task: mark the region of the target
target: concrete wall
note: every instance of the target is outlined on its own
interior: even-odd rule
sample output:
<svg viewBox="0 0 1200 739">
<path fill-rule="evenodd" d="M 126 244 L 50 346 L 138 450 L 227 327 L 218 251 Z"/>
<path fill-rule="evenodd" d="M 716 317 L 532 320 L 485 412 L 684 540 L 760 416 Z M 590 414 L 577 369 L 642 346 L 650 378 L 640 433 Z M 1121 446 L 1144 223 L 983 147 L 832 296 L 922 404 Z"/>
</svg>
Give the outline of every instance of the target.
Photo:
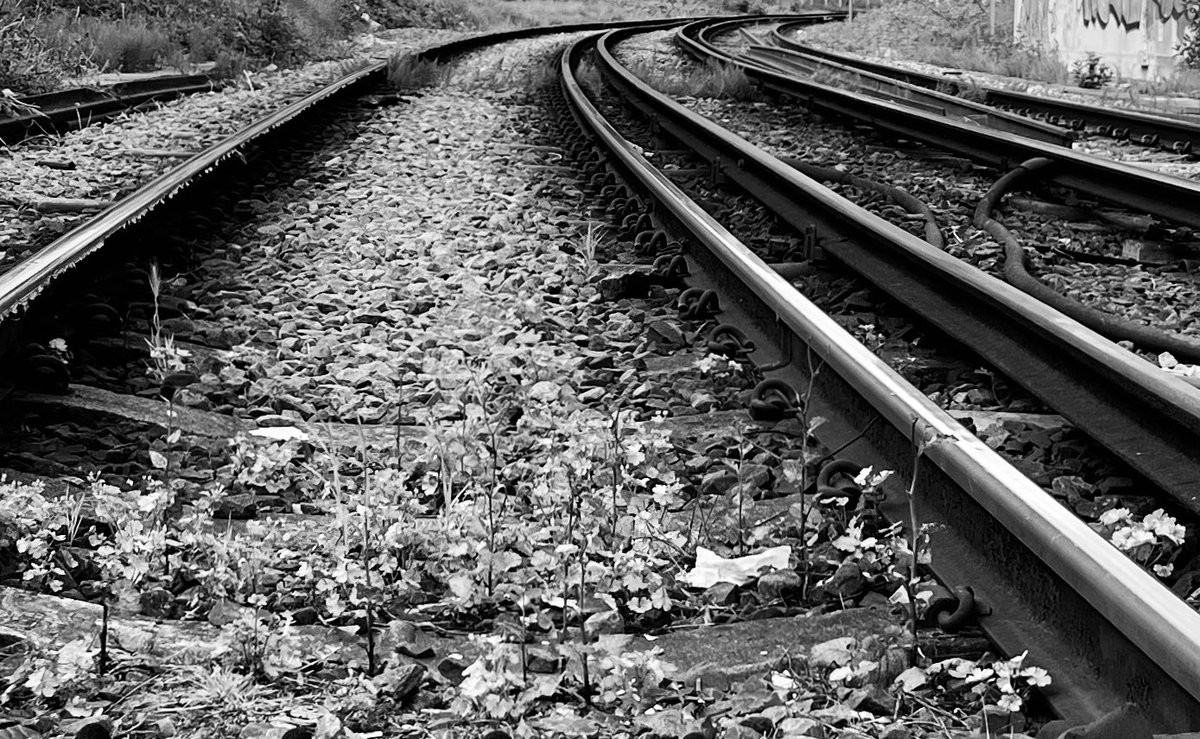
<svg viewBox="0 0 1200 739">
<path fill-rule="evenodd" d="M 1018 39 L 1053 50 L 1068 65 L 1092 52 L 1125 78 L 1152 79 L 1171 76 L 1175 67 L 1175 47 L 1182 38 L 1183 0 L 1017 0 L 1014 18 L 1014 31 Z"/>
</svg>

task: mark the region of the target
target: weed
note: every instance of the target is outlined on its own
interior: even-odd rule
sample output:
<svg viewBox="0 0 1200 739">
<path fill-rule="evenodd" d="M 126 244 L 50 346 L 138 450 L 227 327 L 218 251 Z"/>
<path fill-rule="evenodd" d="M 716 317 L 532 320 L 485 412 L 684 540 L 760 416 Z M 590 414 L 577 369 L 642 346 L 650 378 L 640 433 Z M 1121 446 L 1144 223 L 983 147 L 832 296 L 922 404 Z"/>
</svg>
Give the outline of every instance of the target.
<svg viewBox="0 0 1200 739">
<path fill-rule="evenodd" d="M 762 98 L 757 86 L 739 68 L 710 60 L 704 65 L 686 62 L 671 65 L 639 56 L 630 61 L 629 70 L 664 94 L 677 97 L 696 97 L 719 98 L 746 101 L 758 100 Z"/>
<path fill-rule="evenodd" d="M 1072 79 L 1077 86 L 1086 89 L 1099 89 L 1112 82 L 1114 74 L 1112 68 L 1102 62 L 1099 56 L 1092 52 L 1088 52 L 1084 58 L 1075 62 L 1071 68 Z"/>
<path fill-rule="evenodd" d="M 435 87 L 445 83 L 449 76 L 450 67 L 439 62 L 424 59 L 418 55 L 409 53 L 395 55 L 389 59 L 387 70 L 389 85 L 399 89 L 416 89 L 428 87 Z"/>
</svg>

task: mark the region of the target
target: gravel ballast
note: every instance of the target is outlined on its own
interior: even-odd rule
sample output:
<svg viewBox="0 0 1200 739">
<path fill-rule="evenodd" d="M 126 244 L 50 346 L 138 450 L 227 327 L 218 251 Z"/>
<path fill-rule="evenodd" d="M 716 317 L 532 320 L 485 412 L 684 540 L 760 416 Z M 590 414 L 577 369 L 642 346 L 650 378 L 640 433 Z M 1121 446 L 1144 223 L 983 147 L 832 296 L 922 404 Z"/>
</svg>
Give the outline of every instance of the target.
<svg viewBox="0 0 1200 739">
<path fill-rule="evenodd" d="M 187 96 L 59 136 L 34 138 L 7 150 L 0 166 L 0 272 L 41 246 L 84 222 L 102 207 L 122 197 L 196 153 L 332 81 L 375 56 L 420 49 L 462 34 L 430 29 L 407 29 L 388 33 L 387 39 L 361 44 L 360 54 L 351 60 L 317 62 L 298 68 L 253 73 L 218 91 Z M 53 207 L 56 200 L 91 201 L 93 205 L 62 212 Z"/>
</svg>

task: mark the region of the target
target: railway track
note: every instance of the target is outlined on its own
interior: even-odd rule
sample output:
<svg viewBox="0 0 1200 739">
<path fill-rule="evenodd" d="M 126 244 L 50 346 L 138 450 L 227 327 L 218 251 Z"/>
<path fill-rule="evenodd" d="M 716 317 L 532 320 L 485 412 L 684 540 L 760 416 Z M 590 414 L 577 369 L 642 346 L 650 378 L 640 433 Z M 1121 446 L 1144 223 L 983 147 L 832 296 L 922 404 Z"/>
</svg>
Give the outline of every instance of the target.
<svg viewBox="0 0 1200 739">
<path fill-rule="evenodd" d="M 1147 145 L 1182 154 L 1191 153 L 1194 147 L 1200 146 L 1200 124 L 1183 118 L 1062 100 L 989 86 L 970 85 L 972 95 L 981 95 L 987 105 L 1014 111 L 1078 131 L 1089 129 L 1099 134 L 1138 141 Z M 782 48 L 793 50 L 801 55 L 858 69 L 930 90 L 948 90 L 955 95 L 963 94 L 968 85 L 949 76 L 922 73 L 886 64 L 864 60 L 799 43 L 792 37 L 790 27 L 785 23 L 771 30 L 770 41 Z"/>
<path fill-rule="evenodd" d="M 651 90 L 622 68 L 611 55 L 611 47 L 634 31 L 610 33 L 598 46 L 597 63 L 613 84 L 661 130 L 671 138 L 682 142 L 718 167 L 727 177 L 754 193 L 757 198 L 800 230 L 815 224 L 819 242 L 834 256 L 864 273 L 880 288 L 913 307 L 920 302 L 896 287 L 910 278 L 901 277 L 907 270 L 899 264 L 898 253 L 923 254 L 916 261 L 927 265 L 940 260 L 942 255 L 924 243 L 830 195 L 822 188 L 713 125 L 685 112 L 677 105 Z M 1052 366 L 1063 373 L 1064 384 L 1060 388 L 1061 395 L 1033 391 L 1061 410 L 1066 406 L 1064 399 L 1077 393 L 1100 392 L 1105 399 L 1086 401 L 1077 411 L 1088 408 L 1086 413 L 1063 413 L 1075 416 L 1081 426 L 1096 436 L 1104 436 L 1102 427 L 1086 416 L 1101 406 L 1110 409 L 1116 405 L 1111 394 L 1088 381 L 1079 381 L 1093 369 L 1103 365 L 1106 372 L 1119 364 L 1133 374 L 1116 383 L 1127 387 L 1136 383 L 1132 378 L 1138 376 L 1145 379 L 1145 387 L 1157 387 L 1166 394 L 1162 402 L 1149 401 L 1168 414 L 1179 413 L 1182 408 L 1194 407 L 1195 401 L 1193 390 L 1172 379 L 1162 377 L 1139 360 L 1108 344 L 1088 331 L 1047 313 L 1044 307 L 1002 285 L 993 283 L 984 291 L 991 296 L 977 308 L 963 309 L 961 303 L 952 306 L 948 303 L 932 309 L 928 305 L 917 312 L 933 322 L 947 324 L 994 314 L 998 311 L 1016 310 L 987 330 L 981 325 L 949 329 L 947 333 L 959 337 L 981 336 L 999 327 L 1000 332 L 1013 331 L 1010 347 L 987 357 L 1003 367 L 1007 359 L 1020 357 L 1019 362 L 1031 361 L 1038 352 L 1032 350 L 1036 323 L 1055 332 L 1066 330 L 1046 353 L 1043 370 Z M 726 245 L 706 244 L 706 250 L 693 256 L 713 274 L 703 281 L 731 294 L 730 301 L 736 306 L 732 311 L 745 310 L 758 318 L 751 321 L 763 332 L 754 336 L 755 340 L 769 340 L 774 334 L 776 342 L 787 348 L 790 340 L 815 350 L 829 338 L 810 339 L 812 328 L 790 325 L 784 332 L 787 299 L 778 296 L 769 301 L 747 297 L 747 293 L 757 293 L 763 284 L 780 281 L 760 263 L 751 268 Z M 993 524 L 984 523 L 986 515 L 975 526 L 975 534 L 965 536 L 949 548 L 978 564 L 991 558 L 986 549 L 1002 545 L 984 534 Z M 1003 644 L 1006 638 L 998 632 L 1008 630 L 1008 639 L 1014 637 L 1032 622 L 1054 623 L 1058 618 L 1067 633 L 1075 629 L 1067 624 L 1082 616 L 1064 617 L 1064 601 L 1055 601 L 1055 613 L 1024 614 L 991 633 Z M 1085 549 L 1102 558 L 1110 555 L 1102 541 L 1092 540 L 1092 547 L 1082 543 L 1091 539 L 1090 532 L 1075 519 L 1071 524 L 1055 522 L 1034 525 L 1058 537 L 1066 531 L 1074 531 L 1082 538 L 1071 549 L 1077 553 Z M 1037 602 L 1049 592 L 1055 592 L 1069 583 L 1081 583 L 1088 578 L 1078 572 L 1068 575 L 1051 576 L 1054 584 L 1045 580 L 1037 596 L 1027 591 L 1026 597 L 1006 595 L 1000 599 L 1010 604 L 1023 601 L 1036 610 L 1043 609 Z M 1090 699 L 1075 694 L 1066 701 L 1074 704 L 1073 709 L 1093 716 L 1111 704 L 1093 695 Z M 1109 606 L 1118 601 L 1133 603 L 1140 602 L 1140 596 L 1118 596 L 1111 601 L 1107 596 L 1094 596 L 1087 599 L 1110 619 L 1114 616 Z M 1065 367 L 1065 346 L 1088 347 L 1085 351 L 1102 353 L 1069 368 Z M 1117 695 L 1126 694 L 1144 673 L 1141 668 L 1136 668 L 1111 682 Z M 1194 720 L 1180 714 L 1173 719 L 1164 718 L 1175 710 L 1172 706 L 1195 701 L 1178 695 L 1155 710 L 1168 722 L 1178 719 L 1186 723 Z M 940 505 L 953 512 L 943 514 L 951 519 L 966 518 L 969 512 L 951 494 L 941 498 Z M 1074 647 L 1075 659 L 1096 659 L 1097 642 L 1087 637 Z M 1031 532 L 1018 525 L 1007 528 L 1019 538 L 1026 535 L 1029 551 L 1049 552 L 1050 547 L 1036 543 Z M 1020 555 L 1020 568 L 1006 576 L 997 575 L 994 582 L 1007 580 L 1014 589 L 1031 562 Z M 917 414 L 911 410 L 896 416 L 893 423 L 901 437 L 909 430 Z M 999 493 L 995 501 L 982 494 L 976 499 L 982 507 L 997 511 L 997 500 L 1011 501 L 1019 497 L 1009 492 Z M 948 258 L 943 264 L 948 273 L 971 282 L 975 276 L 964 271 Z M 1115 677 L 1121 658 L 1116 663 L 1096 664 L 1094 674 Z M 1180 469 L 1176 464 L 1187 465 L 1185 451 L 1180 448 L 1177 462 L 1165 463 L 1169 476 Z M 1006 371 L 1013 377 L 1048 377 L 1041 369 L 1026 375 L 1011 365 Z M 950 295 L 947 284 L 941 281 L 926 297 Z M 964 555 L 973 536 L 982 546 L 975 556 Z M 1163 642 L 1163 661 L 1173 660 L 1171 638 Z M 1000 513 L 1012 522 L 1021 519 L 1030 520 L 1030 511 L 1017 515 Z M 660 189 L 664 178 L 660 175 L 648 175 L 654 184 L 642 186 Z M 1064 643 L 1069 639 L 1063 633 L 1047 639 L 1048 644 Z M 1162 587 L 1141 579 L 1149 595 Z M 1188 487 L 1195 475 L 1185 472 L 1178 480 Z M 976 351 L 986 352 L 985 344 L 995 340 L 998 334 L 992 332 L 992 339 L 978 343 Z M 1128 428 L 1129 418 L 1114 422 L 1113 428 Z M 1149 407 L 1147 401 L 1138 401 L 1129 405 L 1129 409 Z M 1191 493 L 1184 493 L 1181 500 L 1194 506 L 1195 500 Z M 697 229 L 712 239 L 711 223 Z M 960 484 L 967 489 L 981 485 L 962 479 Z M 866 245 L 882 243 L 891 245 L 883 249 L 871 249 Z M 861 417 L 851 427 L 861 429 L 865 422 Z M 752 281 L 757 288 L 748 290 L 740 285 Z M 1046 515 L 1057 516 L 1063 511 L 1045 510 Z M 835 390 L 837 397 L 845 398 L 845 390 Z M 1148 596 L 1162 602 L 1163 593 Z M 971 464 L 977 471 L 983 464 L 977 461 Z M 787 340 L 779 340 L 777 332 L 787 335 Z M 1147 419 L 1147 426 L 1153 426 L 1159 422 Z M 1018 312 L 1026 315 L 1027 319 L 1017 319 Z M 866 267 L 871 263 L 879 263 L 879 268 Z M 1103 571 L 1107 565 L 1098 565 L 1096 571 Z M 1160 622 L 1160 626 L 1172 620 L 1173 616 Z M 969 566 L 957 573 L 961 578 Z M 962 438 L 961 434 L 951 433 L 951 437 Z M 1147 700 L 1149 696 L 1142 694 L 1138 699 Z M 1193 662 L 1195 658 L 1187 658 L 1181 662 Z M 863 229 L 852 234 L 850 228 Z M 1135 458 L 1138 454 L 1128 454 L 1126 458 Z M 633 168 L 632 161 L 622 165 Z M 1087 681 L 1082 680 L 1074 685 L 1081 686 Z M 1142 631 L 1136 627 L 1130 634 Z M 1031 491 L 1035 498 L 1042 494 Z"/>
<path fill-rule="evenodd" d="M 810 106 L 849 117 L 901 137 L 930 144 L 965 157 L 1006 170 L 1033 158 L 1047 158 L 1056 161 L 1054 172 L 1047 177 L 1053 182 L 1103 200 L 1192 226 L 1200 223 L 1191 204 L 1200 194 L 1200 185 L 1173 177 L 1150 172 L 1132 165 L 1104 160 L 1068 149 L 962 123 L 909 107 L 770 70 L 739 60 L 716 47 L 707 38 L 712 34 L 724 31 L 727 24 L 698 21 L 680 30 L 677 39 L 682 48 L 702 61 L 712 59 L 737 65 L 753 80 L 788 97 L 803 101 Z"/>
<path fill-rule="evenodd" d="M 215 90 L 214 81 L 206 75 L 176 75 L 155 77 L 140 81 L 121 83 L 105 88 L 79 88 L 19 98 L 20 106 L 34 109 L 6 117 L 0 117 L 0 143 L 11 146 L 31 136 L 60 133 L 108 120 L 124 112 L 152 102 L 171 100 L 182 95 Z"/>
<path fill-rule="evenodd" d="M 839 258 L 867 263 L 873 256 L 863 243 L 887 242 L 906 254 L 877 264 L 876 282 L 916 284 L 919 278 L 901 271 L 904 262 L 946 267 L 926 246 L 748 148 L 733 149 L 734 137 L 688 115 L 639 83 L 616 63 L 609 48 L 626 34 L 620 30 L 570 46 L 557 70 L 571 115 L 586 131 L 601 155 L 593 164 L 622 179 L 595 178 L 602 209 L 620 222 L 619 235 L 636 252 L 680 237 L 690 245 L 683 253 L 693 286 L 717 291 L 721 319 L 738 325 L 759 347 L 750 354 L 787 386 L 816 388 L 809 411 L 830 419 L 818 436 L 825 447 L 835 449 L 850 441 L 856 458 L 917 476 L 922 520 L 954 524 L 935 536 L 935 570 L 946 584 L 970 583 L 996 610 L 982 625 L 999 646 L 1013 655 L 1031 647 L 1055 670 L 1056 687 L 1047 694 L 1059 714 L 1078 723 L 1103 713 L 1118 699 L 1138 700 L 1155 730 L 1191 730 L 1200 725 L 1199 616 L 1037 488 L 839 328 L 651 166 L 595 108 L 574 76 L 582 58 L 593 53 L 604 75 L 650 116 L 661 131 L 696 148 L 740 185 L 769 185 L 755 193 L 803 232 L 815 221 L 819 246 Z M 118 246 L 135 254 L 146 233 L 167 233 L 174 242 L 236 212 L 256 212 L 267 197 L 254 171 L 279 153 L 271 142 L 299 136 L 341 106 L 354 110 L 356 97 L 373 89 L 385 70 L 381 64 L 355 73 L 294 104 L 156 180 L 0 278 L 0 310 L 7 348 L 40 343 L 75 321 L 71 342 L 86 348 L 90 332 L 112 328 L 122 312 L 103 305 L 93 264 L 106 251 Z M 1075 354 L 1109 385 L 1100 391 L 1108 403 L 1120 390 L 1123 423 L 1152 424 L 1131 411 L 1191 398 L 1189 389 L 1163 380 L 1129 393 L 1130 378 L 1141 376 L 1123 353 L 1060 319 L 1035 320 L 1036 305 L 1002 286 L 991 286 L 975 314 L 1001 310 L 1020 330 L 971 323 L 946 330 L 986 331 L 1007 355 L 1017 334 L 1038 336 L 1042 358 Z M 345 438 L 404 443 L 404 414 L 445 411 L 455 424 L 462 420 L 430 390 L 408 408 L 395 408 L 395 424 L 345 430 Z M 231 263 L 255 252 L 240 241 L 266 233 L 263 249 L 299 266 L 307 258 L 254 220 L 242 225 L 213 263 Z M 636 399 L 634 384 L 617 394 L 619 367 L 588 354 L 587 409 Z M 62 387 L 69 381 L 59 357 L 26 353 L 22 358 L 34 378 Z M 1178 491 L 1190 491 L 1181 441 L 1158 459 L 1171 468 L 1157 478 Z M 518 32 L 444 45 L 425 53 L 424 60 L 436 61 L 524 33 Z M 964 268 L 952 269 L 956 297 L 988 281 Z M 302 414 L 318 422 L 335 423 L 340 412 L 316 399 Z M 76 308 L 92 307 L 81 323 L 50 301 L 73 295 Z M 326 185 L 322 167 L 308 165 L 300 188 Z M 562 321 L 529 314 L 529 328 L 548 334 Z M 352 324 L 387 325 L 376 313 L 354 309 Z M 935 440 L 916 457 L 910 444 L 916 428 Z M 1063 395 L 1081 392 L 1060 367 L 1056 374 Z M 456 340 L 466 347 L 481 339 L 471 327 L 460 327 Z M 436 237 L 428 242 L 430 261 L 442 262 L 455 256 L 435 248 Z M 242 400 L 241 410 L 264 421 L 264 407 Z M 622 376 L 639 372 L 632 351 L 615 353 L 632 366 Z M 1187 434 L 1183 411 L 1162 409 Z M 350 307 L 324 302 L 320 313 L 336 315 Z M 956 315 L 962 306 L 942 300 L 940 313 Z M 322 158 L 339 166 L 340 153 L 318 149 Z M 229 285 L 226 297 L 236 304 L 240 283 Z M 571 287 L 551 280 L 545 284 L 557 294 Z M 1077 343 L 1068 353 L 1057 341 L 1064 336 Z M 172 315 L 190 310 L 182 297 Z M 271 333 L 266 326 L 251 324 L 247 331 Z M 122 284 L 120 263 L 110 285 Z M 94 342 L 112 350 L 121 341 Z M 813 360 L 828 368 L 812 375 Z M 414 304 L 413 316 L 431 310 Z M 273 416 L 296 409 L 273 407 Z M 539 167 L 562 169 L 560 160 Z M 920 301 L 935 302 L 928 289 Z M 208 352 L 199 340 L 191 349 Z"/>
</svg>

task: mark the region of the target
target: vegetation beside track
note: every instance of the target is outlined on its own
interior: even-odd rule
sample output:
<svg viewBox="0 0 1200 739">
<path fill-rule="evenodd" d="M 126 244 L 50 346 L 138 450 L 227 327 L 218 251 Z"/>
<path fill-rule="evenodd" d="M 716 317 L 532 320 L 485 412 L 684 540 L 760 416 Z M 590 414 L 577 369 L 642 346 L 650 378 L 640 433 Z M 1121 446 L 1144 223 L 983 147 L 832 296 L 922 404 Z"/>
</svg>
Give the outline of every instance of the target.
<svg viewBox="0 0 1200 739">
<path fill-rule="evenodd" d="M 826 24 L 802 31 L 798 37 L 855 53 L 925 62 L 942 66 L 1055 83 L 1068 82 L 1068 69 L 1051 54 L 1015 43 L 1012 38 L 1012 0 L 998 0 L 996 32 L 990 28 L 990 8 L 983 0 L 949 3 L 938 0 L 898 0 L 857 15 L 850 21 Z"/>
<path fill-rule="evenodd" d="M 288 65 L 316 59 L 340 58 L 350 54 L 345 40 L 356 34 L 383 28 L 415 27 L 471 31 L 613 19 L 749 12 L 789 12 L 802 6 L 802 0 L 657 0 L 648 3 L 634 0 L 509 0 L 501 3 L 488 0 L 284 0 L 274 3 L 258 3 L 247 0 L 196 0 L 184 3 L 162 3 L 145 0 L 0 0 L 0 87 L 21 95 L 54 90 L 65 81 L 100 72 L 141 72 L 160 69 L 190 70 L 199 63 L 213 63 L 216 75 L 235 76 L 248 68 L 270 64 Z"/>
</svg>

